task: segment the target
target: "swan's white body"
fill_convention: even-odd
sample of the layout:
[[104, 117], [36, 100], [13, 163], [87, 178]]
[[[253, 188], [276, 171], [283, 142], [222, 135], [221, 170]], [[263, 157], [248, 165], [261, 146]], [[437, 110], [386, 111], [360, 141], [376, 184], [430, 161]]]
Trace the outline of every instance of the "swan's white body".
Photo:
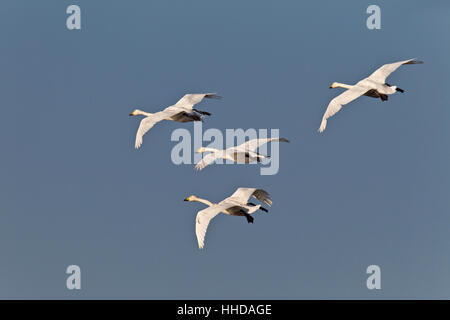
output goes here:
[[221, 158], [233, 161], [239, 163], [249, 163], [255, 161], [259, 162], [264, 159], [269, 158], [268, 156], [257, 153], [256, 151], [260, 146], [269, 142], [275, 142], [279, 141], [286, 142], [290, 142], [286, 139], [282, 138], [265, 138], [261, 139], [253, 139], [246, 142], [240, 145], [235, 147], [231, 147], [224, 150], [218, 150], [220, 149], [202, 147], [197, 150], [198, 153], [211, 152], [202, 158], [197, 164], [194, 169], [201, 170], [210, 164], [212, 164], [216, 160]]
[[193, 106], [201, 102], [205, 98], [219, 99], [222, 98], [214, 93], [203, 93], [199, 94], [186, 94], [174, 105], [170, 106], [163, 110], [155, 113], [150, 113], [137, 109], [132, 112], [129, 116], [140, 115], [146, 116], [141, 121], [136, 135], [135, 146], [136, 149], [142, 145], [143, 135], [157, 123], [164, 120], [180, 122], [201, 121], [202, 119], [199, 114], [211, 115], [208, 112], [200, 111], [193, 108]]
[[[261, 208], [261, 205], [255, 205], [247, 202], [251, 196], [270, 206], [273, 204], [268, 193], [262, 189], [252, 188], [238, 188], [231, 196], [216, 204], [204, 199], [199, 198], [195, 196], [191, 196], [185, 199], [185, 201], [194, 201], [203, 203], [209, 206], [207, 208], [202, 210], [197, 213], [195, 230], [199, 248], [202, 249], [204, 246], [204, 242], [205, 236], [209, 223], [217, 214], [222, 213], [233, 216], [246, 216], [249, 222], [253, 222], [253, 219], [248, 216]], [[265, 208], [264, 211], [268, 211]]]
[[374, 72], [368, 77], [360, 81], [354, 85], [349, 85], [336, 82], [333, 83], [330, 88], [341, 87], [348, 90], [331, 100], [324, 114], [318, 131], [322, 133], [325, 129], [327, 124], [327, 119], [334, 115], [345, 105], [363, 95], [364, 95], [376, 98], [380, 98], [384, 101], [388, 99], [387, 96], [393, 94], [397, 91], [404, 91], [396, 86], [391, 86], [385, 83], [387, 77], [398, 68], [402, 65], [407, 64], [418, 64], [423, 62], [412, 59], [407, 60], [389, 64], [385, 64]]

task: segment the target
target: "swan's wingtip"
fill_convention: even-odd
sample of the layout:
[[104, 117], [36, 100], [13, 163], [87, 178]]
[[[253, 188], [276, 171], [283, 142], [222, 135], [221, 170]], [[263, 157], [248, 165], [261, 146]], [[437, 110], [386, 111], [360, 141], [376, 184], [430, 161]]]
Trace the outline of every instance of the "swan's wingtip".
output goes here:
[[405, 64], [422, 64], [425, 63], [421, 60], [416, 59], [418, 58], [414, 58], [412, 59], [408, 62]]
[[324, 120], [321, 122], [321, 124], [317, 131], [320, 133], [324, 133], [323, 132], [326, 128], [327, 122], [328, 121]]
[[216, 93], [209, 93], [205, 95], [205, 97], [211, 99], [215, 99], [219, 100], [223, 98], [223, 96], [221, 96]]
[[135, 149], [139, 149], [140, 148], [142, 144], [142, 140], [137, 139], [135, 142]]

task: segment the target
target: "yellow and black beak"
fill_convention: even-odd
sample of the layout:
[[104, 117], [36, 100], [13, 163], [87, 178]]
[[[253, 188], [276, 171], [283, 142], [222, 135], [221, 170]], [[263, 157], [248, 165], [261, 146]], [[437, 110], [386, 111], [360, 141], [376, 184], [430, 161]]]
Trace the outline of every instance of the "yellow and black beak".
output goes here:
[[134, 116], [134, 113], [130, 113], [129, 116]]
[[189, 197], [188, 197], [183, 200], [185, 201], [189, 201]]

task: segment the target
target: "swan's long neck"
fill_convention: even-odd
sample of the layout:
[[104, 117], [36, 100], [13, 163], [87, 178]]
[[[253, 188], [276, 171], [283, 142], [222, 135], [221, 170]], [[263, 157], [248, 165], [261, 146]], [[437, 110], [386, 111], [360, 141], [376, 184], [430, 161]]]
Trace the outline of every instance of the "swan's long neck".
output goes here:
[[203, 152], [210, 152], [215, 153], [219, 152], [219, 150], [214, 148], [212, 148], [204, 147], [203, 150]]
[[135, 115], [142, 115], [147, 117], [152, 115], [154, 114], [150, 113], [140, 110], [136, 110], [135, 113]]
[[194, 200], [200, 202], [207, 205], [211, 207], [211, 206], [215, 205], [213, 203], [208, 200], [200, 198], [198, 198], [198, 197]]
[[350, 85], [336, 82], [335, 84], [334, 82], [334, 86], [337, 87], [339, 87], [347, 89], [349, 89], [353, 88], [353, 85]]

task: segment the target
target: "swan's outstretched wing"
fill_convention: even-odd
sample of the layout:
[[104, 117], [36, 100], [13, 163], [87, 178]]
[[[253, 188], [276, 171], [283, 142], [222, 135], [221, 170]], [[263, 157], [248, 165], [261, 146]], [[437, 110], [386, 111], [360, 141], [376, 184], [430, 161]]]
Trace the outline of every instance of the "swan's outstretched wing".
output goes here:
[[325, 130], [327, 122], [327, 119], [331, 117], [337, 113], [343, 106], [356, 99], [368, 91], [368, 88], [366, 87], [356, 85], [349, 89], [338, 96], [331, 100], [323, 116], [321, 124], [318, 130], [321, 134]]
[[203, 157], [201, 161], [200, 161], [196, 164], [195, 169], [200, 171], [201, 170], [205, 168], [207, 166], [211, 164], [217, 159], [219, 158], [217, 154], [215, 153], [209, 153]]
[[194, 105], [195, 105], [201, 102], [204, 98], [213, 99], [221, 99], [222, 97], [217, 95], [216, 93], [203, 93], [199, 94], [186, 94], [174, 105], [183, 108], [192, 109]]
[[274, 142], [278, 141], [283, 142], [288, 142], [290, 141], [284, 138], [263, 138], [261, 139], [253, 139], [246, 142], [236, 147], [237, 150], [248, 151], [255, 151], [262, 145], [270, 142]]
[[206, 232], [210, 221], [218, 214], [223, 211], [235, 205], [231, 203], [222, 203], [220, 204], [216, 204], [203, 210], [199, 211], [196, 217], [196, 225], [195, 229], [199, 247], [201, 250], [204, 246], [204, 241]]
[[373, 80], [373, 81], [381, 83], [385, 83], [385, 81], [388, 76], [402, 65], [407, 64], [420, 64], [424, 62], [418, 60], [412, 59], [408, 59], [410, 60], [401, 61], [389, 64], [386, 64], [381, 67], [371, 74], [367, 79]]
[[264, 203], [270, 206], [272, 205], [272, 200], [271, 202], [270, 196], [268, 192], [262, 189], [252, 188], [245, 188], [241, 187], [236, 190], [229, 198], [234, 199], [236, 199], [238, 202], [246, 204], [251, 196], [252, 196]]
[[135, 147], [137, 150], [142, 144], [144, 134], [148, 131], [157, 123], [163, 120], [168, 120], [173, 116], [178, 113], [183, 112], [182, 110], [178, 110], [174, 108], [172, 109], [166, 108], [165, 110], [155, 113], [141, 120], [139, 127], [136, 134]]

